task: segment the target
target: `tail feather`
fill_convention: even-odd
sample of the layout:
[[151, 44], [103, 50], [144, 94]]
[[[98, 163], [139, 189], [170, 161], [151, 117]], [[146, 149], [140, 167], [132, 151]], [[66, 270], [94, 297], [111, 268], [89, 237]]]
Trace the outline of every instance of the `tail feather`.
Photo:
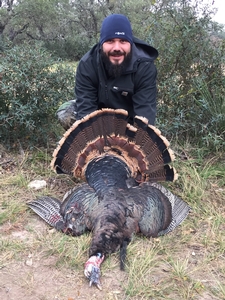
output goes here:
[[152, 153], [151, 155], [147, 155], [148, 166], [148, 170], [152, 173], [157, 170], [162, 169], [163, 169], [164, 165], [166, 165], [171, 162], [172, 157], [171, 154], [170, 149], [166, 149], [163, 153], [158, 153], [156, 154]]
[[166, 138], [162, 136], [160, 131], [155, 127], [148, 124], [147, 119], [140, 117], [135, 117], [135, 121], [134, 126], [127, 123], [127, 112], [121, 109], [117, 110], [109, 109], [103, 109], [92, 113], [80, 120], [75, 122], [69, 130], [65, 133], [53, 155], [53, 159], [51, 163], [52, 168], [58, 173], [65, 173], [86, 180], [86, 170], [89, 163], [97, 157], [111, 156], [118, 158], [126, 164], [130, 170], [131, 176], [138, 181], [146, 180], [150, 179], [155, 181], [164, 180], [170, 180], [172, 181], [176, 179], [175, 172], [168, 164], [174, 160], [174, 155], [172, 150], [168, 148], [169, 144]]
[[139, 173], [136, 178], [135, 178], [137, 182], [141, 183], [142, 182], [148, 181], [152, 182], [161, 181], [173, 181], [177, 180], [178, 176], [178, 175], [175, 168], [171, 167], [172, 166], [168, 165], [163, 166], [163, 164], [159, 170], [159, 168], [156, 170], [152, 168], [152, 170], [143, 174]]

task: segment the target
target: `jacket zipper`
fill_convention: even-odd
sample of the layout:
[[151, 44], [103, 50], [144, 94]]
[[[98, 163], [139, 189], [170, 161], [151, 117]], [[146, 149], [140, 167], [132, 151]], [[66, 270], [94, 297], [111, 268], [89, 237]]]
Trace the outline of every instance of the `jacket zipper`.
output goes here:
[[107, 106], [108, 104], [108, 87], [106, 83], [105, 86], [105, 91], [106, 101]]

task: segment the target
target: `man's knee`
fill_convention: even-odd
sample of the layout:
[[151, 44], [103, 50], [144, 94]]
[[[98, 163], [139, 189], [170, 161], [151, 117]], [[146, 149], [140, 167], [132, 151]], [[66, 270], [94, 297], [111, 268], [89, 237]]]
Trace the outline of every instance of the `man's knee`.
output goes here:
[[56, 113], [58, 119], [62, 127], [66, 130], [71, 127], [71, 126], [76, 120], [76, 99], [63, 103], [63, 104], [59, 107]]

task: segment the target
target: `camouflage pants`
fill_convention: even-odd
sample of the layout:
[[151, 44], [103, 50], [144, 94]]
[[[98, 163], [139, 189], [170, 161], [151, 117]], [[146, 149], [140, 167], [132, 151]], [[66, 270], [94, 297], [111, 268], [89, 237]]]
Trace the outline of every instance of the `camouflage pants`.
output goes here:
[[75, 106], [76, 100], [70, 100], [70, 101], [63, 103], [58, 109], [56, 113], [58, 120], [62, 127], [66, 130], [70, 128], [72, 124], [76, 121], [76, 115]]

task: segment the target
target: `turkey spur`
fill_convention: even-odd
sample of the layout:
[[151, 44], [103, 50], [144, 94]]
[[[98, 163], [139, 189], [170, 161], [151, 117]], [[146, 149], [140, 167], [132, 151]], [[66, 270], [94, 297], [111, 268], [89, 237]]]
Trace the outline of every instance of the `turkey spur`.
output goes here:
[[169, 147], [169, 143], [157, 128], [148, 124], [147, 119], [137, 116], [133, 125], [127, 123], [127, 112], [123, 110], [104, 109], [96, 111], [76, 122], [67, 130], [53, 154], [52, 167], [57, 173], [64, 173], [82, 179], [83, 183], [66, 193], [62, 202], [52, 197], [44, 196], [28, 203], [28, 206], [49, 224], [64, 233], [78, 236], [87, 231], [92, 231], [92, 239], [89, 251], [89, 258], [85, 265], [84, 275], [89, 279], [90, 285], [95, 284], [101, 289], [100, 278], [100, 266], [102, 262], [109, 254], [120, 250], [120, 267], [123, 271], [126, 257], [126, 248], [134, 233], [140, 233], [148, 237], [156, 237], [171, 231], [179, 225], [188, 215], [189, 207], [185, 202], [157, 182], [162, 181], [173, 181], [177, 179], [177, 174], [174, 168], [168, 164], [175, 159], [173, 152]]

